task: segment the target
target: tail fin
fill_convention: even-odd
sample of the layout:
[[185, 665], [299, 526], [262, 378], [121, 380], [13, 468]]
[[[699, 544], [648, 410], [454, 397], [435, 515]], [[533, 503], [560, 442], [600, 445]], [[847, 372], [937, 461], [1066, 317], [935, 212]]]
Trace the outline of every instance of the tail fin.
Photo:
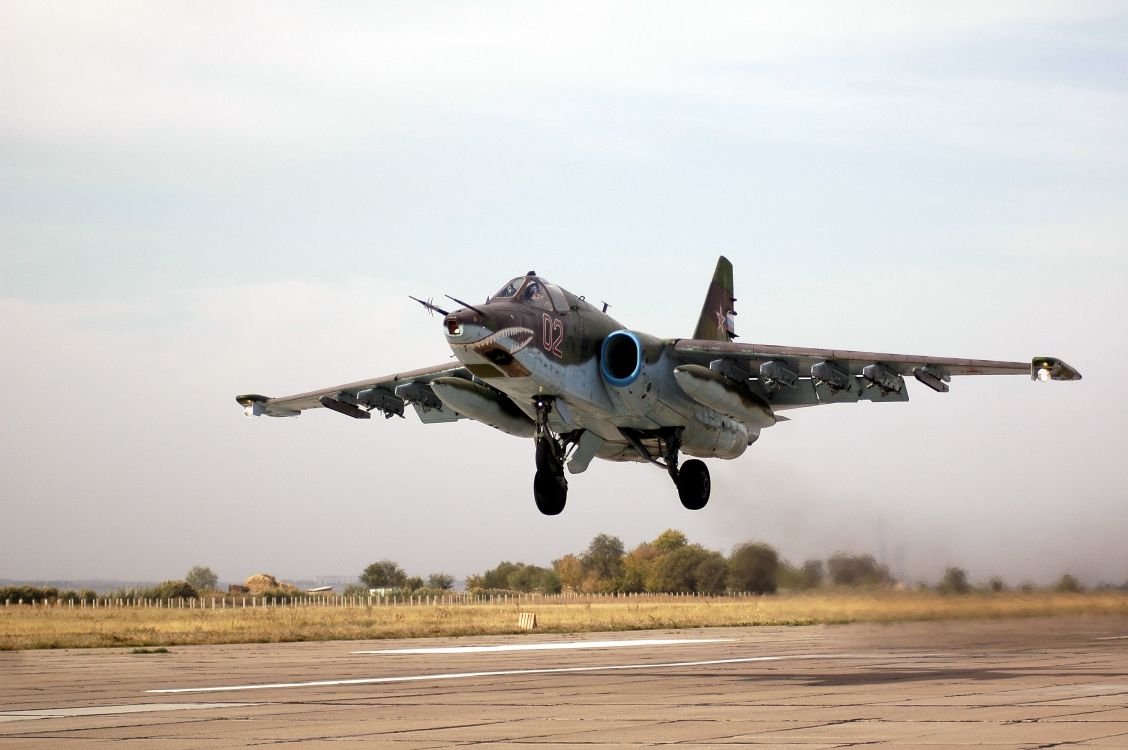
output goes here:
[[721, 256], [718, 261], [714, 275], [709, 287], [693, 338], [698, 339], [721, 341], [729, 341], [736, 338], [734, 327], [734, 304], [736, 300], [733, 294], [733, 266], [727, 258]]

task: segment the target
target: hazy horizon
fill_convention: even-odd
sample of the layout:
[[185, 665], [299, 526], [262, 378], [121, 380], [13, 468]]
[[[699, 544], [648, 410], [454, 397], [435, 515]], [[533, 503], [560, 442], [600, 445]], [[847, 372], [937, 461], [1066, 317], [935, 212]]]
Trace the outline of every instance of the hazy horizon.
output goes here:
[[[1128, 9], [1110, 3], [958, 3], [928, 8], [888, 3], [799, 6], [711, 3], [689, 10], [646, 4], [508, 5], [82, 4], [0, 2], [0, 99], [0, 345], [5, 406], [0, 428], [4, 536], [0, 577], [14, 579], [174, 579], [200, 563], [230, 582], [264, 571], [282, 578], [359, 573], [370, 561], [392, 558], [411, 574], [475, 574], [506, 559], [545, 566], [607, 532], [631, 548], [671, 527], [722, 553], [747, 540], [768, 542], [792, 562], [843, 551], [880, 556], [908, 581], [937, 580], [948, 565], [964, 567], [972, 581], [1049, 582], [1068, 571], [1087, 583], [1128, 581], [1128, 395], [1114, 380], [1128, 365], [1122, 341], [1128, 306]], [[245, 419], [235, 393], [281, 395], [450, 361], [439, 322], [406, 297], [480, 299], [531, 268], [590, 301], [606, 301], [623, 325], [664, 337], [690, 335], [718, 254], [734, 261], [740, 341], [1008, 360], [1056, 354], [1085, 374], [1081, 383], [1033, 383], [1024, 377], [955, 378], [947, 395], [910, 382], [910, 403], [838, 405], [793, 411], [736, 461], [711, 461], [713, 496], [705, 511], [685, 512], [667, 475], [646, 465], [598, 463], [570, 480], [569, 504], [561, 517], [543, 518], [532, 504], [533, 445], [472, 422], [425, 426], [416, 419], [354, 421], [322, 409], [294, 419]]]

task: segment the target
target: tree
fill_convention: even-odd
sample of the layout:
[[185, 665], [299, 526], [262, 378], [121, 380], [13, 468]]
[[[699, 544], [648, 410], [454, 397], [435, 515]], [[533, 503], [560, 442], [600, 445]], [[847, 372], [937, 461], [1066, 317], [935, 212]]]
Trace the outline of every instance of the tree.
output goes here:
[[601, 583], [615, 584], [604, 588], [616, 588], [622, 575], [624, 546], [620, 538], [603, 534], [599, 534], [594, 538], [581, 558], [582, 563], [586, 571], [594, 574]]
[[701, 560], [696, 550], [688, 546], [682, 546], [658, 557], [654, 564], [646, 586], [648, 591], [656, 593], [678, 593], [693, 592], [695, 583], [694, 578], [695, 569]]
[[800, 575], [802, 584], [802, 588], [807, 589], [819, 588], [822, 584], [824, 579], [824, 568], [822, 560], [812, 559], [804, 562], [800, 569]]
[[735, 549], [729, 559], [729, 586], [734, 590], [760, 594], [773, 593], [777, 590], [780, 563], [777, 551], [765, 543], [744, 543]]
[[717, 552], [705, 549], [697, 544], [686, 544], [656, 558], [652, 566], [646, 584], [646, 591], [658, 593], [715, 593], [724, 590], [724, 575], [719, 570], [725, 567], [724, 558]]
[[989, 590], [994, 593], [1000, 593], [1006, 591], [1007, 587], [1004, 580], [1000, 577], [996, 576], [991, 578], [988, 583]]
[[444, 573], [435, 573], [428, 576], [426, 587], [433, 589], [446, 591], [452, 589], [455, 581], [454, 576]]
[[968, 582], [966, 572], [962, 569], [954, 566], [946, 569], [943, 577], [938, 586], [938, 591], [943, 594], [968, 594], [972, 588]]
[[696, 593], [708, 595], [719, 595], [725, 593], [729, 567], [724, 557], [718, 552], [707, 550], [694, 572], [695, 588]]
[[836, 585], [853, 586], [876, 585], [892, 583], [893, 579], [885, 566], [879, 565], [871, 555], [854, 555], [839, 553], [831, 557], [827, 562], [828, 571], [832, 582]]
[[673, 529], [669, 529], [658, 536], [652, 543], [655, 548], [661, 553], [667, 553], [675, 550], [688, 544], [688, 540], [686, 536], [683, 532]]
[[424, 584], [424, 580], [420, 577], [416, 576], [412, 576], [405, 579], [403, 586], [403, 588], [410, 592], [416, 591], [422, 588]]
[[625, 592], [636, 593], [646, 591], [646, 583], [652, 574], [653, 565], [659, 554], [653, 544], [647, 543], [642, 543], [623, 558], [623, 574], [621, 590]]
[[1070, 574], [1066, 573], [1058, 580], [1055, 586], [1056, 591], [1068, 593], [1078, 593], [1084, 590], [1077, 578]]
[[402, 588], [407, 580], [407, 574], [395, 562], [385, 559], [368, 565], [359, 577], [361, 582], [365, 584], [369, 589], [388, 588]]
[[575, 592], [581, 591], [584, 579], [583, 565], [579, 558], [571, 553], [553, 562], [553, 567], [563, 588]]
[[209, 567], [201, 566], [194, 566], [188, 572], [185, 577], [185, 581], [194, 589], [199, 592], [210, 591], [215, 591], [218, 584], [218, 577]]

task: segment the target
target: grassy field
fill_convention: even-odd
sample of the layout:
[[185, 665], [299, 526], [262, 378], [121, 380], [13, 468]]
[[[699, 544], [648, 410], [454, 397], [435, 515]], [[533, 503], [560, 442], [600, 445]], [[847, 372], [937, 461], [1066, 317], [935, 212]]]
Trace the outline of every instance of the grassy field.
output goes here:
[[1066, 614], [1128, 614], [1128, 593], [1116, 591], [1073, 594], [1040, 592], [945, 596], [929, 592], [891, 592], [789, 594], [741, 599], [606, 600], [591, 602], [396, 607], [376, 606], [209, 610], [108, 608], [99, 610], [25, 606], [0, 607], [0, 650], [97, 647], [152, 647], [203, 644], [404, 638], [518, 633], [518, 616], [521, 611], [535, 612], [541, 632], [583, 632], [729, 626], [771, 625], [1048, 616]]

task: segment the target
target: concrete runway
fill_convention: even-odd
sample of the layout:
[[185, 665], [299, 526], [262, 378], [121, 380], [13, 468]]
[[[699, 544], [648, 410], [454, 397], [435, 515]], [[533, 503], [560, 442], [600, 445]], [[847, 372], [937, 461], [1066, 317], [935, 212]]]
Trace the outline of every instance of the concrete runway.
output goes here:
[[131, 655], [126, 649], [0, 653], [0, 749], [57, 745], [76, 747], [123, 742], [146, 748], [225, 748], [287, 743], [308, 746], [416, 749], [486, 744], [504, 748], [636, 748], [672, 744], [693, 749], [747, 745], [814, 749], [872, 745], [934, 748], [980, 746], [1015, 748], [1128, 747], [1128, 617], [1103, 617], [868, 625], [718, 629], [557, 636], [532, 634], [512, 637], [191, 647], [177, 647], [165, 655]]

